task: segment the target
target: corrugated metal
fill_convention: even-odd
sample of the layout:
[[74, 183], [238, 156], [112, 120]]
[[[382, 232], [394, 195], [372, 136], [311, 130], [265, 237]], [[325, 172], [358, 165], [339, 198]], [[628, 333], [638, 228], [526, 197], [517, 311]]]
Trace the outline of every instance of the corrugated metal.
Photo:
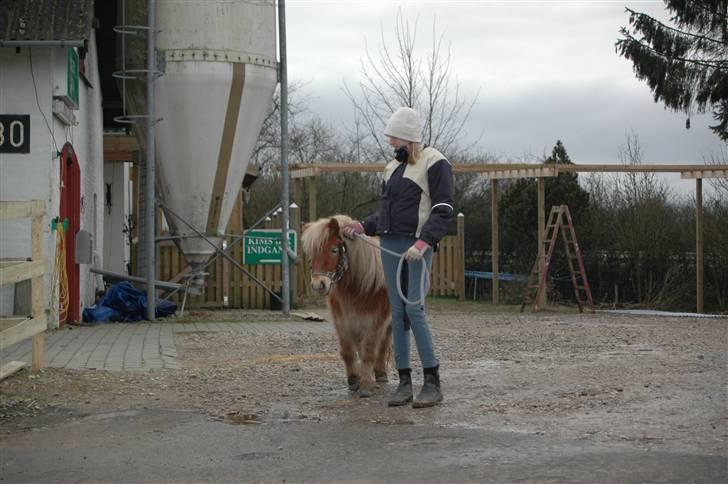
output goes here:
[[94, 0], [0, 0], [0, 40], [9, 41], [54, 41], [85, 40], [89, 38], [92, 27]]

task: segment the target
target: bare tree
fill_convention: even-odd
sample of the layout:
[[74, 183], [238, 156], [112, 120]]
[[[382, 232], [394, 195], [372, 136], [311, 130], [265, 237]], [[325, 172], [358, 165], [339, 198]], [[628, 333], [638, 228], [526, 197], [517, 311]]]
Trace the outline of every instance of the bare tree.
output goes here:
[[361, 61], [362, 79], [357, 94], [345, 83], [343, 89], [355, 107], [357, 123], [367, 133], [368, 149], [359, 151], [361, 161], [388, 158], [390, 150], [382, 134], [385, 124], [392, 112], [402, 106], [414, 107], [423, 118], [423, 143], [435, 146], [450, 157], [457, 157], [473, 145], [463, 146], [463, 136], [478, 94], [469, 99], [461, 92], [460, 82], [453, 78], [450, 46], [444, 47], [444, 36], [438, 33], [434, 19], [431, 34], [431, 50], [422, 58], [416, 54], [417, 21], [412, 26], [399, 9], [395, 20], [394, 33], [395, 42], [390, 47], [382, 26], [376, 56], [365, 46], [365, 56]]
[[[721, 147], [719, 153], [711, 153], [705, 160], [706, 164], [717, 165], [724, 165], [728, 164], [728, 149]], [[711, 185], [714, 189], [719, 197], [724, 197], [728, 198], [728, 178], [713, 178], [708, 180]]]

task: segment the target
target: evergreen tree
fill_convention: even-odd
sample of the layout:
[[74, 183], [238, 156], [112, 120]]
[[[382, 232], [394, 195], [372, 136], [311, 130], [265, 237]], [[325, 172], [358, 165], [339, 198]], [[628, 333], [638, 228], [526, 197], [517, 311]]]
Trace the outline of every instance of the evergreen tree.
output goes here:
[[[507, 259], [507, 270], [523, 273], [530, 270], [535, 260], [538, 250], [537, 217], [537, 184], [535, 179], [519, 179], [506, 190], [500, 202], [500, 215], [502, 222], [502, 250]], [[578, 237], [583, 237], [579, 227], [587, 226], [586, 221], [589, 203], [589, 193], [580, 186], [577, 173], [562, 173], [557, 176], [547, 178], [545, 186], [545, 216], [549, 214], [552, 206], [564, 204], [568, 205], [573, 217]], [[551, 154], [543, 163], [572, 164], [563, 143], [559, 140], [554, 147]], [[563, 250], [559, 245], [559, 251]]]
[[[636, 77], [647, 82], [656, 100], [663, 102], [667, 108], [689, 114], [693, 109], [700, 114], [710, 108], [717, 124], [710, 128], [723, 140], [728, 142], [728, 0], [665, 0], [667, 10], [672, 14], [671, 19], [675, 26], [669, 26], [645, 14], [627, 8], [631, 28], [621, 27], [622, 38], [616, 41], [616, 51], [622, 56], [632, 61]], [[689, 118], [685, 126], [689, 127]]]

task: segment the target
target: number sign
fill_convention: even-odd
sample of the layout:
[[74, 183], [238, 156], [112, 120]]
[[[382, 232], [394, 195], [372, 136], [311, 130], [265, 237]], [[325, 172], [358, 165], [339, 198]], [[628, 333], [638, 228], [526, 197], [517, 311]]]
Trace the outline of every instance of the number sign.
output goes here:
[[30, 115], [0, 115], [0, 153], [30, 153]]

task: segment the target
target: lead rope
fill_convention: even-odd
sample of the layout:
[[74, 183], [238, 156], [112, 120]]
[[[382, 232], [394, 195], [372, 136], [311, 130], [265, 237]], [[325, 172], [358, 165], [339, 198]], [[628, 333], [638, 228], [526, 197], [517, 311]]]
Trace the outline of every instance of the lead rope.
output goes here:
[[355, 234], [359, 239], [376, 248], [389, 254], [399, 258], [396, 276], [396, 285], [399, 296], [405, 304], [412, 305], [416, 305], [420, 304], [424, 306], [426, 295], [428, 293], [430, 286], [430, 273], [427, 267], [427, 264], [424, 258], [424, 253], [420, 261], [422, 264], [422, 269], [420, 279], [420, 299], [413, 301], [408, 300], [402, 291], [401, 282], [401, 275], [403, 268], [403, 264], [405, 260], [404, 253], [398, 253], [382, 247], [378, 244], [376, 244], [370, 240], [366, 235], [355, 233]]

